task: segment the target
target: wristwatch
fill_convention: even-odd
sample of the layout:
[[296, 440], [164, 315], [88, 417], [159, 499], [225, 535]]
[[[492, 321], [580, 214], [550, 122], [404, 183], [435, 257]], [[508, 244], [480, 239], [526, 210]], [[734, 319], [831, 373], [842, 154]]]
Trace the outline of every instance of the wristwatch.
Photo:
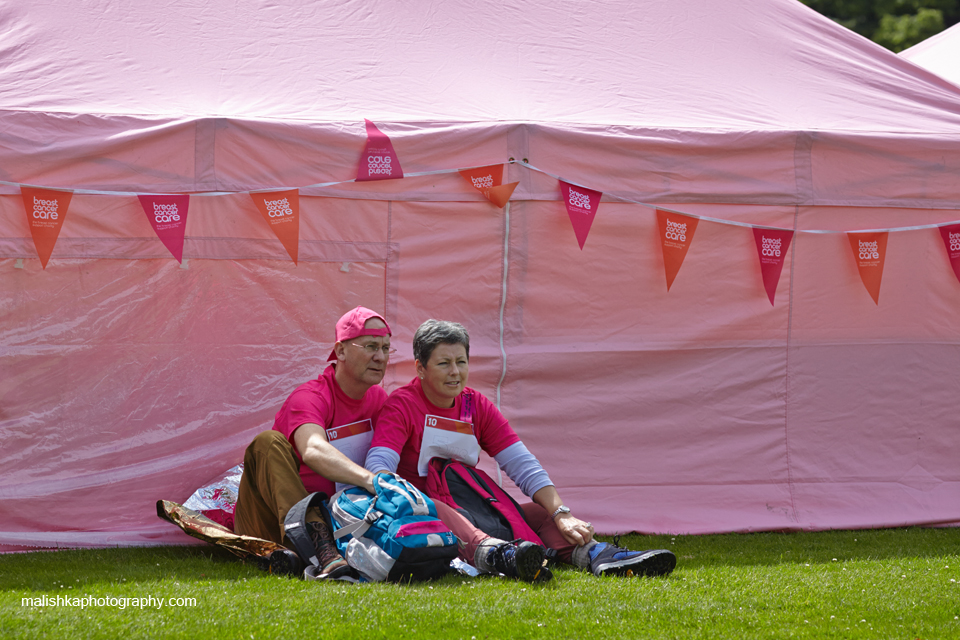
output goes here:
[[555, 519], [559, 514], [563, 514], [570, 513], [571, 509], [564, 505], [562, 505], [556, 509], [550, 518]]

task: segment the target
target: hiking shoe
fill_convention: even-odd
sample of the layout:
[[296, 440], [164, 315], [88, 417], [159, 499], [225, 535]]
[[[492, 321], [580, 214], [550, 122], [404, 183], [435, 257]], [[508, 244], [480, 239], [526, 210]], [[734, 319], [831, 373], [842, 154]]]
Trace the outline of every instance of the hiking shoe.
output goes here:
[[348, 565], [345, 559], [339, 554], [329, 526], [325, 521], [311, 521], [306, 523], [309, 536], [317, 551], [317, 558], [319, 566], [316, 572], [316, 579], [330, 579], [334, 580], [356, 578], [358, 576], [354, 569]]
[[676, 567], [676, 557], [670, 550], [661, 550], [633, 551], [609, 543], [599, 542], [590, 551], [590, 570], [597, 576], [615, 575], [620, 576], [661, 576], [669, 574]]
[[552, 572], [544, 566], [545, 552], [544, 547], [528, 541], [517, 540], [509, 543], [505, 543], [492, 547], [487, 556], [487, 563], [501, 574], [527, 582], [548, 582], [552, 577]]

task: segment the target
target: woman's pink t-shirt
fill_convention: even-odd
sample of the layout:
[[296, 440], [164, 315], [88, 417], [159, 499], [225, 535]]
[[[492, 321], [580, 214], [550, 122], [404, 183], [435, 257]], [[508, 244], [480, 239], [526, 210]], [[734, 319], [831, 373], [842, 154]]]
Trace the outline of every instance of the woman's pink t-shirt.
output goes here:
[[427, 414], [459, 420], [465, 420], [462, 410], [464, 395], [472, 395], [472, 420], [474, 433], [482, 450], [491, 456], [495, 456], [507, 447], [520, 441], [517, 435], [499, 410], [480, 393], [468, 387], [456, 398], [453, 408], [440, 408], [429, 401], [423, 392], [419, 378], [414, 378], [411, 382], [393, 392], [383, 406], [376, 421], [371, 447], [386, 447], [400, 454], [400, 458], [397, 473], [421, 490], [425, 489], [426, 478], [420, 478], [417, 469], [426, 418]]

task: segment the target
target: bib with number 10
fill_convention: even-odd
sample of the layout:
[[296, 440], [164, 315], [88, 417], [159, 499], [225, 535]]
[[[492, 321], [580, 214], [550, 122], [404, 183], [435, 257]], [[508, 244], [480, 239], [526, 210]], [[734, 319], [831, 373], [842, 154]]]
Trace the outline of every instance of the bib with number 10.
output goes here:
[[427, 477], [429, 461], [434, 457], [453, 459], [470, 466], [476, 466], [479, 461], [480, 446], [474, 432], [472, 423], [433, 415], [426, 415], [418, 465], [418, 474], [422, 477]]
[[325, 429], [328, 442], [335, 448], [356, 464], [363, 466], [372, 440], [373, 432], [371, 420], [367, 419], [344, 425]]

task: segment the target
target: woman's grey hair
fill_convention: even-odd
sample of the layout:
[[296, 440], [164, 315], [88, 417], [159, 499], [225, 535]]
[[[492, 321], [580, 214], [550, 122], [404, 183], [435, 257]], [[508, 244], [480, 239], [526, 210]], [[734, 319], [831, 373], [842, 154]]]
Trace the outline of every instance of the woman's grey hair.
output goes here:
[[419, 326], [413, 338], [413, 350], [415, 359], [425, 366], [436, 347], [441, 344], [460, 344], [464, 346], [468, 360], [469, 358], [469, 335], [464, 326], [458, 323], [433, 319], [429, 319]]

